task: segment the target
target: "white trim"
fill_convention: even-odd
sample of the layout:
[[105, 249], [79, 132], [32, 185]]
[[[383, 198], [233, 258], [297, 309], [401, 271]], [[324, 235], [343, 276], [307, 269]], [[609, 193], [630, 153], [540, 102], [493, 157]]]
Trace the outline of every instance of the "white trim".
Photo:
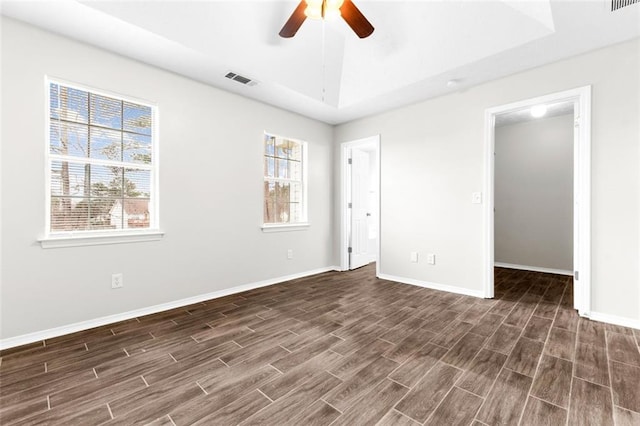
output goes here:
[[135, 310], [93, 319], [23, 335], [0, 340], [0, 350], [6, 349], [89, 329], [139, 317], [194, 304], [213, 299], [283, 282], [306, 277], [330, 271], [337, 270], [335, 265], [294, 274], [241, 285], [196, 296], [169, 302]]
[[44, 81], [44, 90], [45, 96], [44, 109], [45, 125], [43, 130], [44, 134], [43, 140], [44, 144], [45, 154], [43, 165], [44, 169], [45, 199], [44, 210], [45, 220], [44, 231], [46, 235], [51, 231], [51, 162], [49, 158], [51, 149], [50, 146], [50, 115], [51, 117], [50, 108], [51, 101], [50, 96], [50, 78], [45, 74]]
[[[573, 178], [573, 187], [572, 189], [573, 203], [572, 207], [573, 211], [572, 222], [573, 228], [572, 232], [573, 238], [572, 245], [573, 251], [572, 255], [573, 263], [572, 267], [573, 271], [577, 271], [579, 266], [580, 247], [579, 246], [580, 232], [578, 204], [577, 202], [580, 198], [580, 194], [578, 186], [575, 184], [577, 176], [577, 172], [574, 169]], [[573, 159], [574, 163], [579, 158], [581, 133], [575, 126], [580, 122], [580, 104], [576, 98], [573, 104], [574, 111], [573, 116]], [[580, 304], [580, 299], [581, 295], [576, 283], [576, 280], [574, 280], [573, 302], [574, 308]]]
[[376, 147], [377, 156], [378, 196], [378, 233], [376, 267], [376, 276], [380, 278], [381, 272], [381, 238], [382, 232], [381, 221], [381, 184], [382, 180], [381, 165], [381, 139], [380, 134], [356, 140], [341, 143], [340, 166], [341, 164], [341, 180], [340, 191], [341, 195], [340, 206], [340, 267], [342, 271], [349, 271], [349, 259], [347, 249], [349, 245], [348, 225], [350, 220], [349, 211], [347, 207], [348, 201], [348, 195], [350, 191], [350, 176], [348, 166], [349, 150], [358, 146], [373, 143]]
[[632, 328], [640, 330], [640, 320], [634, 320], [634, 319], [607, 314], [592, 311], [588, 317], [588, 318], [592, 320], [626, 327]]
[[341, 171], [340, 198], [339, 210], [340, 214], [340, 233], [340, 244], [339, 249], [341, 270], [346, 272], [349, 268], [349, 257], [348, 253], [349, 239], [348, 231], [349, 213], [347, 208], [349, 191], [348, 186], [349, 178], [348, 155], [349, 157], [348, 146], [343, 144], [340, 151], [340, 167]]
[[579, 280], [574, 280], [574, 306], [581, 316], [588, 316], [591, 308], [591, 162], [591, 85], [486, 109], [485, 114], [485, 139], [484, 143], [485, 159], [484, 187], [486, 194], [486, 200], [483, 217], [484, 240], [484, 261], [485, 267], [483, 283], [483, 294], [490, 299], [494, 294], [494, 279], [493, 275], [494, 257], [494, 184], [495, 115], [509, 111], [526, 108], [538, 104], [566, 101], [574, 101], [580, 112], [580, 124], [573, 135], [577, 134], [575, 145], [579, 145], [574, 152], [574, 228], [578, 230], [574, 234], [574, 269], [579, 271]]
[[98, 234], [84, 233], [80, 233], [50, 234], [50, 236], [37, 239], [43, 249], [101, 245], [110, 244], [129, 243], [153, 241], [161, 240], [164, 236], [164, 232], [159, 230], [155, 231], [146, 230], [144, 231], [134, 231], [123, 233], [102, 233]]
[[494, 187], [495, 155], [495, 113], [489, 110], [485, 110], [485, 140], [484, 144], [485, 156], [484, 184], [485, 198], [483, 213], [484, 232], [483, 235], [485, 243], [484, 256], [485, 267], [483, 283], [483, 289], [484, 297], [489, 298], [494, 298], [494, 271], [493, 267], [495, 262], [494, 227]]
[[443, 284], [423, 281], [410, 278], [407, 278], [384, 274], [380, 274], [378, 278], [417, 286], [430, 289], [452, 293], [466, 295], [479, 298], [483, 298], [484, 294], [482, 290], [472, 290], [462, 287], [454, 286]]
[[548, 273], [555, 274], [572, 276], [573, 272], [569, 270], [565, 270], [559, 269], [549, 268], [534, 266], [522, 265], [506, 263], [499, 262], [495, 262], [494, 265], [496, 267], [506, 268], [520, 270]]
[[591, 299], [591, 85], [575, 90], [579, 92], [578, 103], [581, 113], [579, 130], [580, 142], [578, 157], [580, 170], [574, 170], [574, 180], [578, 179], [579, 184], [576, 190], [577, 199], [574, 199], [574, 217], [578, 222], [578, 233], [574, 240], [579, 243], [579, 248], [576, 252], [578, 257], [574, 259], [574, 269], [579, 271], [578, 290], [574, 297], [574, 306], [582, 316], [590, 316], [592, 304]]
[[263, 232], [276, 232], [297, 231], [301, 231], [306, 230], [310, 227], [310, 223], [294, 223], [290, 224], [263, 224], [261, 228]]
[[[89, 91], [95, 94], [108, 97], [115, 98], [132, 103], [140, 104], [148, 106], [155, 106], [158, 102], [144, 98], [140, 98], [128, 95], [123, 95], [118, 92], [97, 88], [93, 86], [64, 79], [49, 75], [44, 75], [47, 82], [52, 82], [61, 84], [70, 87], [85, 91]], [[45, 106], [48, 112], [49, 103]], [[49, 90], [48, 85], [46, 90]]]

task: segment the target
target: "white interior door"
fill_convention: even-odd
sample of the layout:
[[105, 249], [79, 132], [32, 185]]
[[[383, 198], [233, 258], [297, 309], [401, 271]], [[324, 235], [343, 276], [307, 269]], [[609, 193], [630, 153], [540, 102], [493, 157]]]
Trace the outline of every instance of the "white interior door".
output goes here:
[[361, 151], [357, 149], [353, 149], [351, 155], [351, 208], [350, 263], [349, 268], [354, 269], [368, 264], [370, 260], [369, 245], [368, 216], [370, 213], [368, 210], [368, 196], [370, 181], [370, 168], [369, 153]]

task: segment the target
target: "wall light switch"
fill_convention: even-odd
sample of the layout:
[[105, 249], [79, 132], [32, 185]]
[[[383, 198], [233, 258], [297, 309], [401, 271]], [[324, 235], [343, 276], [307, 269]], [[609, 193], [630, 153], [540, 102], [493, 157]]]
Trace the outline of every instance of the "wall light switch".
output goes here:
[[418, 263], [418, 253], [416, 252], [411, 252], [410, 255], [410, 262], [413, 263]]
[[427, 255], [427, 263], [431, 265], [435, 265], [435, 254], [431, 253], [430, 253], [428, 254]]
[[482, 204], [482, 193], [480, 192], [474, 192], [472, 195], [472, 203], [475, 204]]

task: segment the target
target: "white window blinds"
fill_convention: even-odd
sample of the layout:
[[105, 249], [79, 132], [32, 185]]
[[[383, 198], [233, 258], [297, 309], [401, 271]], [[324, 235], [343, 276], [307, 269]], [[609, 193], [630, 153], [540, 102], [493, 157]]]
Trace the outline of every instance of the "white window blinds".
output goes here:
[[306, 143], [264, 133], [264, 224], [296, 224], [306, 222], [306, 184], [305, 180], [306, 168]]
[[49, 233], [60, 233], [86, 231], [101, 231], [157, 228], [157, 210], [154, 203], [156, 198], [154, 180], [156, 174], [154, 152], [154, 129], [155, 107], [56, 82], [48, 81], [49, 96], [48, 191], [50, 202], [47, 227]]

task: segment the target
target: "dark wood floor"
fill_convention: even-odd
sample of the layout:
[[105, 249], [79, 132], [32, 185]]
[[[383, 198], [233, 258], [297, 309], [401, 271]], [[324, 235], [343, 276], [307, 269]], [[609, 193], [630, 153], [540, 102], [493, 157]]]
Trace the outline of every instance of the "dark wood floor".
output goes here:
[[375, 279], [372, 265], [352, 272], [322, 274], [55, 339], [2, 352], [0, 362], [0, 422], [4, 424], [111, 424], [312, 425], [502, 425], [640, 425], [640, 332], [581, 319], [573, 312], [570, 278], [555, 275], [496, 269], [496, 300], [484, 300]]

